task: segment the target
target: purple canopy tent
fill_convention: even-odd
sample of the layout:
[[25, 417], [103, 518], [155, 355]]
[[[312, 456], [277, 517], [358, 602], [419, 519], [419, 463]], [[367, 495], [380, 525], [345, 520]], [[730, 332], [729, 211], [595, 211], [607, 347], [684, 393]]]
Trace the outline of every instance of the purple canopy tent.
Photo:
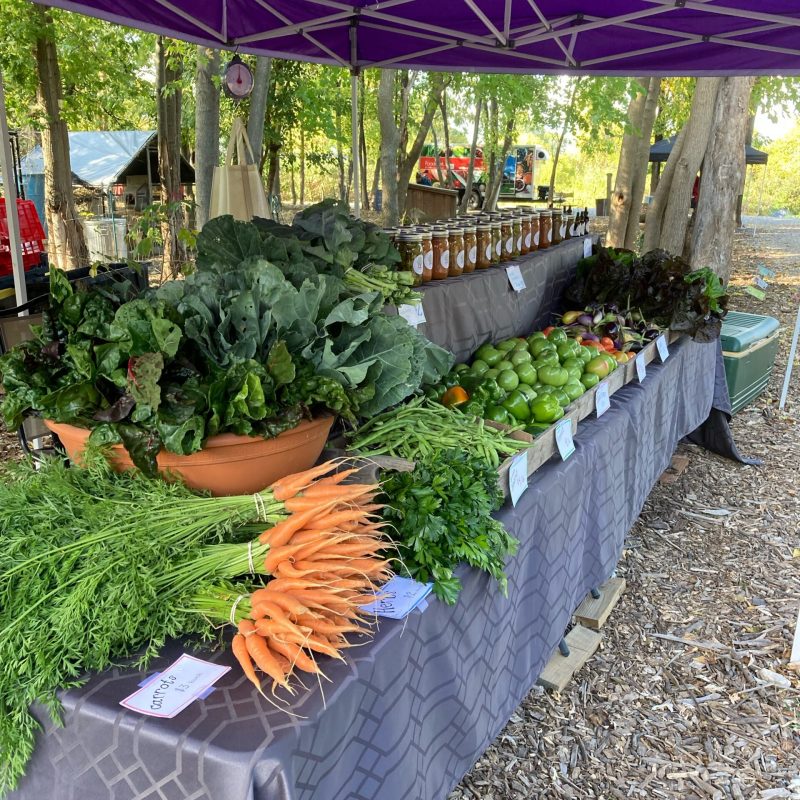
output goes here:
[[[211, 47], [340, 66], [352, 71], [351, 91], [353, 151], [357, 155], [356, 75], [364, 67], [418, 68], [427, 70], [616, 75], [665, 75], [800, 74], [800, 3], [793, 0], [473, 0], [262, 0], [38, 0], [46, 4]], [[355, 213], [360, 207], [359, 159], [353, 157]], [[6, 115], [0, 103], [0, 133]]]

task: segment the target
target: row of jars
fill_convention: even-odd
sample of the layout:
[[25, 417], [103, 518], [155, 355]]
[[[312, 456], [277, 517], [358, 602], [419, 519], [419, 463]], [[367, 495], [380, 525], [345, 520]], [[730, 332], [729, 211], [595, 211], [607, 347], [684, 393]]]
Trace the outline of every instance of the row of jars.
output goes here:
[[527, 209], [515, 209], [489, 213], [482, 213], [440, 221], [434, 224], [385, 229], [401, 254], [401, 270], [413, 272], [415, 285], [462, 275], [494, 266], [586, 233], [588, 225], [588, 213], [567, 213], [563, 210], [534, 211]]

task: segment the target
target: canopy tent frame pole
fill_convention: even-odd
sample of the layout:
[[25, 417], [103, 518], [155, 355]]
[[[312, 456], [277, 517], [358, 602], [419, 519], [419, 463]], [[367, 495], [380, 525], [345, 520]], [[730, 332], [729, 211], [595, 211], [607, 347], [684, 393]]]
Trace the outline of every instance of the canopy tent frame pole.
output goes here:
[[356, 218], [360, 218], [361, 214], [360, 154], [359, 142], [358, 105], [358, 91], [359, 69], [357, 65], [357, 41], [358, 17], [351, 19], [350, 36], [350, 78], [351, 100], [351, 155], [353, 186], [353, 213]]
[[779, 410], [783, 411], [786, 403], [798, 344], [798, 338], [800, 338], [800, 306], [798, 306], [798, 310], [786, 369], [779, 404]]
[[24, 270], [17, 203], [17, 192], [13, 166], [9, 131], [6, 111], [4, 82], [2, 70], [0, 68], [0, 171], [2, 171], [4, 182], [4, 191], [12, 268], [14, 283], [16, 305], [21, 306], [27, 302], [27, 290]]

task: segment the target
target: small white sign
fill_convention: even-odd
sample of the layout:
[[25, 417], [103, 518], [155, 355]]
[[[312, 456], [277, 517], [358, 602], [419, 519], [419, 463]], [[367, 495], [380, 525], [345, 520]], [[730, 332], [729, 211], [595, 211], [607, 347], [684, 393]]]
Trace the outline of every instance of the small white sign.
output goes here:
[[398, 314], [405, 319], [408, 323], [414, 327], [426, 322], [426, 320], [422, 304], [421, 302], [416, 304], [401, 304], [398, 308]]
[[433, 587], [432, 583], [423, 584], [412, 579], [399, 576], [395, 576], [380, 588], [376, 594], [376, 600], [372, 603], [361, 608], [363, 612], [393, 619], [402, 619], [422, 604], [430, 593]]
[[656, 345], [659, 356], [662, 363], [666, 361], [669, 356], [669, 352], [668, 345], [666, 337], [662, 335], [658, 337], [656, 341]]
[[766, 280], [759, 276], [755, 277], [755, 285], [764, 290], [768, 289], [769, 285]]
[[640, 383], [644, 381], [646, 377], [646, 365], [644, 351], [642, 351], [635, 357], [635, 363], [637, 375], [638, 379]]
[[528, 487], [528, 457], [527, 452], [521, 452], [515, 456], [512, 460], [509, 471], [509, 491], [512, 504], [515, 507], [519, 499]]
[[162, 718], [173, 718], [192, 702], [200, 697], [221, 677], [230, 670], [230, 667], [208, 662], [183, 653], [177, 661], [150, 679], [139, 689], [120, 702], [123, 707], [142, 714]]
[[506, 270], [509, 282], [511, 286], [516, 292], [520, 292], [526, 289], [526, 285], [519, 265], [515, 264], [507, 266]]
[[583, 244], [583, 252], [584, 258], [589, 258], [592, 254], [592, 241], [591, 237], [589, 237], [584, 239]]
[[564, 419], [556, 423], [555, 437], [558, 449], [561, 456], [562, 460], [566, 460], [575, 452], [575, 448], [572, 435], [572, 423], [570, 419]]
[[596, 416], [599, 418], [603, 414], [610, 408], [610, 398], [608, 384], [605, 382], [601, 382], [597, 387], [595, 395]]

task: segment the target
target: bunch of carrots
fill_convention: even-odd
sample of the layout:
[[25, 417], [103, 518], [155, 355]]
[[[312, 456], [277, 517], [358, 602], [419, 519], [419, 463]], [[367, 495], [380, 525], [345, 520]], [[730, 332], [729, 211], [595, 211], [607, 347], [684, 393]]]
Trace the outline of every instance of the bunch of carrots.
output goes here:
[[[379, 585], [391, 577], [390, 560], [380, 556], [389, 544], [382, 537], [383, 524], [377, 515], [383, 506], [374, 502], [378, 484], [343, 483], [357, 471], [349, 468], [334, 473], [338, 462], [330, 462], [272, 483], [269, 492], [276, 501], [282, 502], [289, 516], [261, 533], [258, 544], [269, 547], [258, 571], [273, 578], [248, 596], [238, 596], [231, 603], [227, 621], [236, 626], [232, 649], [245, 674], [261, 692], [261, 684], [256, 667], [271, 679], [273, 694], [279, 686], [292, 693], [290, 681], [296, 669], [324, 677], [315, 657], [319, 654], [341, 659], [341, 650], [349, 646], [345, 634], [367, 634], [371, 631], [362, 607], [374, 602]], [[211, 605], [206, 601], [204, 613], [209, 614]]]

